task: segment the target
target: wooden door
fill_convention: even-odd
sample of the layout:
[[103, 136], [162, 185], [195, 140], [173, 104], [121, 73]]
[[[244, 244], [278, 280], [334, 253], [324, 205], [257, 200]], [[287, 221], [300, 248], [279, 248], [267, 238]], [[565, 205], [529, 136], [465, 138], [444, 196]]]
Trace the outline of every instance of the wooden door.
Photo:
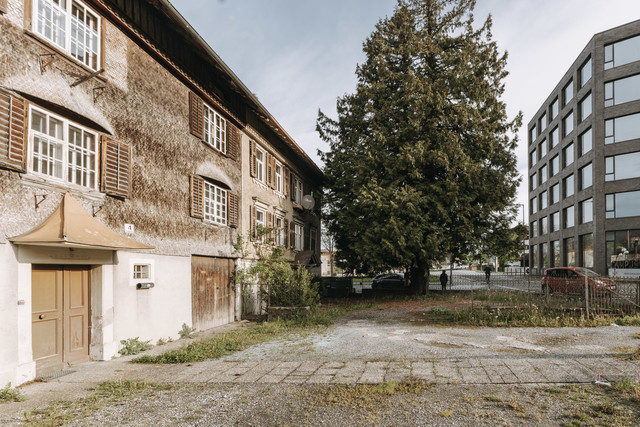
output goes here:
[[32, 270], [32, 335], [33, 357], [36, 362], [36, 371], [39, 376], [52, 371], [60, 369], [67, 363], [77, 363], [89, 360], [89, 271], [88, 267], [64, 266], [34, 266]]
[[232, 259], [196, 256], [192, 256], [192, 317], [193, 327], [202, 330], [232, 322], [235, 320], [235, 287], [233, 283], [234, 262]]

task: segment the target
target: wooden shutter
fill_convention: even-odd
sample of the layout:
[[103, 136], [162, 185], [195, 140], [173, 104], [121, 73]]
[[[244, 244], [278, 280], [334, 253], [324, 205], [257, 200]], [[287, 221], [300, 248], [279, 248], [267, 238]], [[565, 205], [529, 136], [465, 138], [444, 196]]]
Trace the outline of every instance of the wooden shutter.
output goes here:
[[25, 111], [26, 105], [25, 100], [0, 89], [0, 166], [17, 171], [22, 172], [26, 172], [26, 149], [25, 138], [26, 134], [25, 129], [27, 123]]
[[239, 160], [240, 146], [240, 130], [228, 121], [226, 121], [227, 125], [226, 135], [227, 139], [227, 154], [231, 159], [235, 160]]
[[273, 182], [274, 181], [273, 176], [273, 169], [272, 164], [273, 156], [269, 153], [267, 151], [266, 156], [266, 182], [269, 187], [272, 188], [274, 187]]
[[189, 91], [190, 122], [190, 130], [193, 135], [201, 139], [204, 139], [204, 104], [203, 100], [194, 93]]
[[284, 241], [284, 247], [287, 248], [289, 247], [289, 232], [288, 234], [289, 226], [289, 221], [286, 219], [284, 219], [283, 224], [283, 230], [282, 230], [284, 237], [283, 235]]
[[291, 190], [290, 189], [290, 171], [288, 167], [284, 166], [283, 165], [284, 173], [283, 179], [284, 193], [285, 197], [289, 196]]
[[253, 204], [251, 205], [250, 206], [250, 240], [255, 241], [257, 236], [256, 217], [256, 208]]
[[307, 226], [303, 228], [303, 244], [304, 250], [310, 250], [311, 248], [310, 240], [311, 238], [311, 232], [310, 227]]
[[250, 176], [255, 178], [256, 176], [256, 145], [255, 141], [251, 140], [250, 139], [249, 146], [249, 152], [250, 172]]
[[272, 239], [273, 239], [273, 215], [271, 212], [267, 211], [266, 216], [266, 227], [269, 228], [270, 228], [269, 234], [269, 238]]
[[291, 221], [290, 226], [290, 247], [291, 249], [295, 249], [295, 222], [293, 221]]
[[296, 179], [294, 174], [292, 173], [290, 173], [290, 199], [293, 201], [295, 201], [296, 193], [295, 183]]
[[130, 144], [113, 140], [104, 134], [102, 137], [102, 160], [101, 183], [101, 191], [107, 194], [118, 197], [129, 198], [131, 194], [131, 148]]
[[190, 178], [190, 215], [195, 218], [204, 219], [204, 180], [201, 176], [192, 175]]
[[227, 193], [228, 199], [227, 197], [228, 205], [228, 223], [229, 227], [236, 228], [238, 227], [239, 212], [239, 196], [236, 194], [229, 191]]

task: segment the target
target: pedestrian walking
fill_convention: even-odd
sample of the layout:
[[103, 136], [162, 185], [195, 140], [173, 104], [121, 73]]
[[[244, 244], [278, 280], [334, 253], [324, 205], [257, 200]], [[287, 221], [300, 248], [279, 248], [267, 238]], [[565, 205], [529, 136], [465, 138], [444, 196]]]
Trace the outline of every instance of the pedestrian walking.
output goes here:
[[491, 281], [490, 280], [491, 270], [491, 268], [488, 264], [484, 270], [485, 272], [485, 277], [487, 282]]
[[448, 280], [448, 276], [445, 271], [446, 270], [443, 270], [440, 276], [440, 280], [442, 291], [446, 290], [446, 288]]

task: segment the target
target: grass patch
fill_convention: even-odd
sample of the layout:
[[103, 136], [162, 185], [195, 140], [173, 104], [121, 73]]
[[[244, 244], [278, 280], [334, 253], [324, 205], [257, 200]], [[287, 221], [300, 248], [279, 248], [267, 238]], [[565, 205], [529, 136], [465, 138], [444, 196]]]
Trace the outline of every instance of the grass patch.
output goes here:
[[374, 307], [373, 302], [364, 304], [334, 306], [324, 310], [317, 310], [304, 317], [289, 319], [280, 319], [270, 322], [265, 322], [260, 325], [239, 329], [205, 340], [196, 341], [183, 346], [178, 349], [168, 351], [156, 356], [147, 355], [131, 360], [137, 363], [188, 363], [212, 359], [217, 359], [234, 352], [243, 350], [251, 346], [265, 342], [279, 336], [316, 330], [328, 327], [338, 318], [350, 312]]
[[11, 387], [11, 383], [8, 383], [4, 388], [0, 389], [0, 403], [13, 402], [18, 402], [26, 400], [25, 396], [21, 392], [20, 390]]
[[424, 320], [439, 325], [496, 327], [591, 327], [608, 326], [614, 323], [621, 326], [634, 325], [640, 325], [640, 316], [627, 316], [619, 318], [613, 318], [609, 316], [597, 316], [587, 317], [583, 312], [546, 309], [542, 309], [523, 307], [500, 307], [483, 306], [479, 307], [464, 307], [453, 310], [435, 308], [424, 312]]
[[24, 413], [25, 420], [28, 426], [61, 426], [74, 421], [82, 420], [105, 407], [120, 404], [142, 396], [148, 397], [152, 392], [170, 389], [172, 386], [162, 386], [141, 381], [128, 381], [105, 382], [92, 389], [93, 393], [87, 397], [79, 399], [73, 402], [61, 400], [54, 402], [45, 408]]
[[387, 400], [390, 396], [403, 395], [416, 395], [430, 389], [432, 384], [418, 381], [396, 382], [391, 381], [377, 384], [362, 384], [354, 385], [346, 384], [334, 385], [317, 389], [314, 393], [306, 395], [307, 403], [316, 406], [327, 406], [345, 408], [373, 409], [386, 404]]

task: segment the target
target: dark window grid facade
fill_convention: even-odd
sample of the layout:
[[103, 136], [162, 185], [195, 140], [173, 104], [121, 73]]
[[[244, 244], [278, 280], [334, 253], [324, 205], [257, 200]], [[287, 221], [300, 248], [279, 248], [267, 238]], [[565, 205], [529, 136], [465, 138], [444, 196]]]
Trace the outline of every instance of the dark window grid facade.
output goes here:
[[[561, 194], [559, 203], [536, 212], [531, 209], [529, 223], [538, 222], [559, 209], [562, 225], [558, 231], [533, 236], [530, 240], [530, 266], [538, 265], [538, 273], [545, 258], [551, 264], [557, 260], [556, 253], [541, 254], [542, 245], [550, 250], [557, 247], [556, 241], [560, 241], [561, 259], [563, 265], [582, 265], [586, 262], [593, 263], [593, 269], [602, 274], [607, 274], [605, 232], [640, 229], [640, 217], [605, 219], [605, 157], [638, 151], [640, 140], [627, 141], [605, 145], [604, 140], [605, 133], [604, 120], [640, 112], [640, 102], [629, 102], [608, 107], [604, 106], [604, 83], [640, 73], [640, 59], [625, 66], [624, 71], [618, 67], [605, 71], [602, 57], [605, 45], [640, 34], [640, 20], [617, 28], [596, 35], [576, 60], [571, 68], [559, 82], [535, 116], [531, 118], [530, 125], [535, 123], [538, 134], [536, 140], [531, 143], [529, 153], [545, 138], [548, 144], [547, 155], [529, 168], [529, 175], [540, 170], [543, 164], [550, 170], [550, 160], [560, 152], [560, 173], [529, 191], [529, 200], [534, 199], [539, 203], [540, 194], [544, 192], [548, 195], [557, 178], [561, 183]], [[612, 181], [606, 183], [606, 193], [640, 190], [640, 178], [620, 182]], [[593, 220], [586, 224], [580, 224], [579, 204], [590, 197], [593, 201]], [[579, 169], [592, 162], [592, 186], [583, 190], [579, 189]], [[592, 113], [578, 124], [579, 102], [591, 95]], [[577, 137], [592, 128], [593, 141], [591, 150], [583, 153]], [[569, 134], [562, 137], [562, 121], [570, 112], [574, 112], [574, 130]], [[573, 195], [565, 197], [562, 180], [573, 174], [575, 190]], [[572, 206], [574, 215], [574, 227], [564, 228], [564, 210]], [[573, 81], [573, 98], [563, 106], [563, 90], [569, 80]], [[581, 80], [581, 67], [588, 62], [591, 66], [591, 76], [586, 83]], [[560, 143], [552, 146], [550, 133], [557, 125], [560, 129]], [[564, 149], [572, 144], [573, 160], [567, 166]], [[540, 129], [542, 113], [546, 114], [546, 129]], [[587, 249], [582, 246], [585, 240], [584, 236], [591, 236], [586, 238]], [[556, 115], [552, 110], [555, 103], [557, 110]], [[567, 243], [571, 249], [568, 253], [565, 249]], [[534, 253], [538, 262], [533, 262]]]

